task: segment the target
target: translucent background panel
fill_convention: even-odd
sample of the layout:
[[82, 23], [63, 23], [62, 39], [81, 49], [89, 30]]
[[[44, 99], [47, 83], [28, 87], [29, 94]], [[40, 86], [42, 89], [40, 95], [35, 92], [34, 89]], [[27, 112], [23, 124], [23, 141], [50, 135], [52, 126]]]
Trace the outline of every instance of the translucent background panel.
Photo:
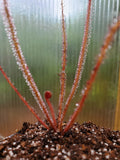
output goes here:
[[[48, 90], [52, 91], [53, 95], [51, 100], [54, 106], [57, 116], [58, 108], [58, 100], [60, 89], [59, 80], [59, 76], [61, 69], [62, 40], [61, 19], [61, 5], [59, 0], [17, 0], [8, 0], [11, 12], [12, 13], [21, 47], [26, 60], [34, 79], [43, 97], [44, 97], [44, 91]], [[114, 128], [115, 111], [117, 99], [118, 84], [120, 57], [120, 32], [118, 32], [115, 37], [114, 43], [109, 48], [106, 58], [103, 62], [92, 88], [82, 110], [77, 119], [81, 123], [85, 121], [92, 121], [97, 124], [107, 127]], [[120, 13], [120, 4], [119, 0], [93, 0], [92, 5], [91, 20], [89, 34], [89, 44], [86, 51], [87, 55], [84, 69], [80, 85], [71, 103], [70, 107], [66, 116], [66, 121], [68, 119], [75, 109], [75, 105], [81, 97], [81, 93], [85, 86], [87, 80], [90, 76], [91, 71], [93, 68], [107, 32], [111, 25], [116, 19]], [[88, 3], [88, 0], [65, 0], [64, 5], [64, 9], [67, 38], [67, 67], [66, 69], [67, 77], [66, 93], [65, 100], [69, 94], [74, 78], [83, 36]], [[19, 129], [24, 121], [35, 122], [36, 120], [27, 109], [7, 83], [2, 74], [0, 72], [0, 135], [6, 136], [14, 133], [16, 129]], [[21, 71], [19, 70], [12, 52], [5, 30], [3, 23], [2, 14], [0, 14], [0, 64], [16, 87], [31, 105], [37, 110], [41, 117], [43, 116], [30, 92], [28, 87], [23, 79]], [[0, 10], [2, 10], [2, 6], [0, 3]]]

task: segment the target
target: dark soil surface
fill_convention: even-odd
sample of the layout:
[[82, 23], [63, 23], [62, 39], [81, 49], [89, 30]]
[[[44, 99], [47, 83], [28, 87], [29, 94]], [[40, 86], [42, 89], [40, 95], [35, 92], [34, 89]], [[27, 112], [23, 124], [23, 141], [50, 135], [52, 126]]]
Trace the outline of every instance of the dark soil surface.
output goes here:
[[[63, 136], [59, 133], [58, 132], [54, 132], [52, 129], [48, 131], [44, 128], [38, 123], [34, 124], [25, 123], [23, 124], [23, 128], [18, 132], [13, 135], [6, 138], [1, 141], [0, 142], [0, 160], [4, 160], [4, 159], [8, 160], [12, 159], [12, 160], [16, 159], [19, 160], [44, 160], [42, 159], [49, 160], [102, 160], [106, 159], [111, 160], [120, 160], [120, 131], [112, 131], [109, 129], [99, 127], [94, 124], [90, 122], [87, 123], [83, 123], [82, 125], [77, 124], [79, 123], [74, 123], [74, 124], [70, 130]], [[64, 122], [63, 126], [63, 128], [65, 124]]]

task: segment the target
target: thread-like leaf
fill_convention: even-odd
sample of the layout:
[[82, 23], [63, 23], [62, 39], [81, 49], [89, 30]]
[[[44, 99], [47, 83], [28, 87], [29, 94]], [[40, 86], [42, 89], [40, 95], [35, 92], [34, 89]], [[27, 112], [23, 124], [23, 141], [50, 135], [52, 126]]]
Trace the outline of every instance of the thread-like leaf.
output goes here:
[[86, 56], [85, 53], [86, 55], [86, 51], [85, 51], [86, 49], [88, 37], [89, 33], [88, 34], [89, 30], [90, 19], [91, 7], [91, 0], [89, 0], [87, 12], [86, 21], [84, 32], [84, 35], [82, 44], [80, 53], [78, 61], [78, 64], [76, 72], [74, 81], [69, 95], [65, 104], [65, 107], [62, 115], [61, 122], [62, 125], [62, 122], [67, 111], [70, 103], [73, 97], [75, 92], [77, 89], [77, 87], [79, 84], [81, 77], [84, 65]]
[[13, 89], [19, 97], [27, 107], [32, 113], [41, 124], [47, 129], [49, 129], [49, 128], [41, 119], [35, 111], [28, 103], [25, 99], [20, 93], [17, 89], [13, 84], [4, 71], [0, 65], [0, 70], [3, 75], [9, 84]]
[[13, 51], [18, 65], [22, 72], [27, 84], [29, 87], [32, 93], [40, 108], [46, 117], [47, 119], [54, 129], [55, 129], [55, 127], [51, 120], [51, 119], [46, 108], [46, 106], [36, 85], [33, 79], [29, 69], [27, 65], [21, 49], [18, 38], [17, 39], [17, 34], [15, 26], [9, 9], [8, 6], [7, 0], [3, 0], [4, 10], [3, 9], [4, 13], [3, 14], [5, 26], [7, 30], [7, 34], [10, 41], [11, 46]]
[[73, 114], [70, 119], [65, 128], [63, 132], [64, 133], [70, 128], [77, 116], [81, 110], [83, 106], [85, 100], [91, 88], [94, 81], [99, 68], [102, 62], [105, 57], [106, 52], [109, 46], [112, 41], [115, 34], [120, 27], [120, 16], [118, 20], [115, 24], [114, 23], [111, 27], [106, 37], [102, 47], [101, 50], [100, 55], [99, 53], [98, 59], [94, 68], [91, 73], [90, 79], [88, 80], [85, 88], [84, 93], [81, 99], [78, 104], [78, 106]]
[[62, 108], [64, 99], [66, 84], [66, 74], [65, 72], [66, 64], [67, 48], [67, 40], [66, 33], [65, 24], [64, 9], [63, 4], [63, 0], [61, 0], [61, 4], [62, 20], [62, 33], [63, 41], [62, 56], [62, 70], [60, 76], [60, 86], [61, 84], [60, 88], [61, 87], [60, 89], [59, 102], [58, 118], [58, 123], [60, 123], [62, 111]]

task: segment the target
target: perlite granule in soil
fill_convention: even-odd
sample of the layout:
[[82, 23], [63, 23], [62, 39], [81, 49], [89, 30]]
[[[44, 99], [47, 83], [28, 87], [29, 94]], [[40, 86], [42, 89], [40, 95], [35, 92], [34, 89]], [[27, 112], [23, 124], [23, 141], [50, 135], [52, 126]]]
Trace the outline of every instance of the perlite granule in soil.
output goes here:
[[[42, 159], [49, 160], [85, 160], [83, 159], [90, 160], [101, 160], [105, 159], [114, 160], [120, 160], [120, 131], [112, 131], [109, 129], [104, 128], [97, 126], [94, 124], [90, 122], [86, 123], [81, 124], [75, 123], [69, 131], [63, 135], [62, 135], [58, 132], [54, 132], [54, 130], [53, 129], [47, 130], [38, 123], [32, 124], [28, 123], [24, 123], [22, 129], [16, 133], [0, 141], [0, 160], [6, 159], [19, 160], [19, 159], [24, 160], [44, 160]], [[66, 123], [64, 123], [63, 128], [65, 127]]]

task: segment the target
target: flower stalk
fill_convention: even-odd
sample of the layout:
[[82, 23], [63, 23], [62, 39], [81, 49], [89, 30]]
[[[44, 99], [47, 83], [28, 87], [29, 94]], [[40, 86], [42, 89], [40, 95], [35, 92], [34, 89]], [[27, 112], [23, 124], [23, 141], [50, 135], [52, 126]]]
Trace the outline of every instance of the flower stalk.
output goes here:
[[48, 106], [50, 110], [51, 114], [55, 127], [57, 126], [55, 115], [54, 109], [52, 104], [51, 103], [49, 99], [52, 97], [52, 93], [50, 91], [46, 91], [45, 94], [45, 99]]

